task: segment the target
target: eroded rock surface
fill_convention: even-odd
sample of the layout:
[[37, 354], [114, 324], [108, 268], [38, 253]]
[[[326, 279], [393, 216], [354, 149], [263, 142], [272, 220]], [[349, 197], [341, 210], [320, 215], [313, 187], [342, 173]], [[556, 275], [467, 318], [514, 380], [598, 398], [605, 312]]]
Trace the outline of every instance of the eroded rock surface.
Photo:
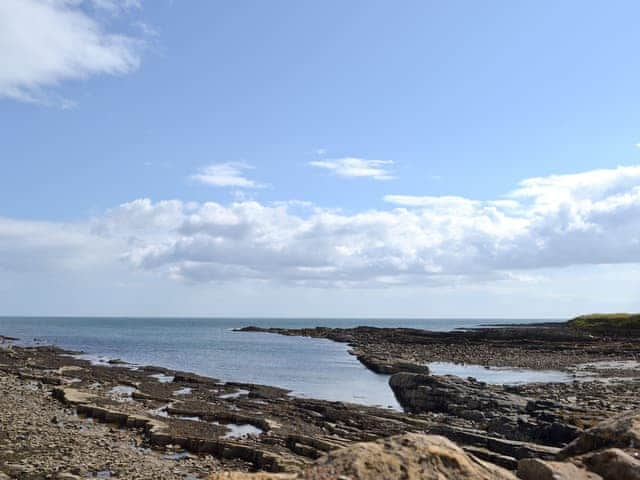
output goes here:
[[635, 449], [640, 449], [640, 414], [636, 411], [623, 414], [602, 422], [596, 426], [584, 432], [559, 453], [561, 458], [565, 458], [574, 456], [600, 449], [613, 447]]
[[606, 480], [640, 480], [640, 461], [638, 451], [631, 454], [617, 448], [615, 449], [609, 449], [591, 454], [583, 460], [589, 469], [601, 475]]
[[[466, 453], [452, 442], [441, 436], [414, 434], [405, 434], [371, 442], [359, 443], [343, 449], [333, 451], [293, 478], [301, 480], [333, 480], [343, 478], [353, 480], [440, 480], [445, 479], [468, 480], [516, 480], [515, 476], [506, 470], [486, 462]], [[250, 474], [237, 476], [238, 480], [254, 480], [260, 478]], [[223, 475], [214, 475], [212, 479], [219, 480], [227, 478]]]
[[602, 480], [602, 477], [579, 467], [571, 463], [565, 462], [544, 461], [539, 459], [524, 459], [519, 462], [517, 474], [519, 479], [526, 480]]

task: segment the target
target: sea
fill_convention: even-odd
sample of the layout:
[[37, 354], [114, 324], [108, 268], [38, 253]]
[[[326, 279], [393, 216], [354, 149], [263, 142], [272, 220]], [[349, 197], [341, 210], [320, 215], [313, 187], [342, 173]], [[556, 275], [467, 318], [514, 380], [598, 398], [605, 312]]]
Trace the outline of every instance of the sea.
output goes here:
[[[264, 327], [298, 328], [319, 326], [334, 327], [353, 327], [361, 325], [384, 327], [405, 327], [444, 331], [460, 328], [471, 328], [489, 324], [537, 323], [544, 320], [484, 319], [393, 319], [251, 318], [139, 318], [71, 317], [0, 317], [0, 335], [17, 337], [22, 345], [52, 344], [66, 349], [84, 352], [83, 358], [98, 362], [118, 359], [138, 365], [152, 365], [196, 373], [221, 380], [272, 385], [290, 390], [292, 395], [335, 401], [342, 401], [395, 409], [400, 408], [388, 384], [388, 375], [375, 374], [363, 367], [355, 357], [349, 354], [347, 345], [328, 340], [250, 332], [235, 332], [236, 328], [252, 325]], [[440, 372], [446, 373], [444, 367], [439, 365]], [[527, 372], [518, 371], [518, 378]], [[503, 370], [503, 375], [514, 374]]]

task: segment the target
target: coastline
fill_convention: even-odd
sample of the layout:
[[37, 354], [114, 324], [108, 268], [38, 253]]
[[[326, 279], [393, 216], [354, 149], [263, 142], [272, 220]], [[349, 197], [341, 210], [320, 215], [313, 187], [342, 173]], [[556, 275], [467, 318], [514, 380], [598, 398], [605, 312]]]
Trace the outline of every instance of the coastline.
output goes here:
[[[492, 326], [452, 330], [447, 332], [423, 330], [411, 328], [360, 327], [346, 328], [314, 327], [298, 329], [250, 326], [236, 329], [241, 332], [260, 332], [291, 336], [322, 338], [348, 344], [352, 352], [367, 368], [379, 373], [396, 373], [411, 368], [421, 372], [422, 367], [430, 362], [447, 362], [479, 365], [487, 367], [507, 367], [537, 369], [554, 369], [572, 372], [584, 364], [608, 361], [640, 361], [640, 333], [616, 335], [596, 335], [571, 328], [565, 323], [535, 323]], [[609, 371], [594, 370], [594, 375], [608, 377], [617, 372]]]
[[[20, 347], [4, 336], [0, 353], [0, 373], [7, 396], [3, 394], [0, 407], [7, 412], [19, 411], [20, 425], [7, 428], [0, 458], [0, 471], [13, 476], [21, 468], [34, 468], [75, 479], [108, 471], [113, 478], [202, 478], [217, 471], [245, 471], [298, 472], [326, 453], [364, 441], [410, 433], [440, 434], [458, 443], [467, 453], [512, 470], [525, 458], [551, 459], [589, 428], [615, 415], [640, 408], [640, 382], [637, 369], [610, 363], [611, 368], [585, 368], [579, 382], [541, 383], [512, 386], [490, 385], [471, 379], [431, 375], [425, 362], [461, 358], [486, 365], [528, 367], [553, 367], [573, 371], [583, 362], [630, 361], [639, 357], [633, 339], [600, 337], [539, 326], [513, 329], [482, 329], [459, 332], [431, 332], [409, 329], [359, 327], [354, 329], [258, 329], [269, 333], [315, 336], [349, 344], [360, 361], [373, 372], [392, 374], [390, 386], [408, 413], [345, 403], [293, 397], [283, 388], [234, 382], [222, 383], [213, 378], [152, 366], [132, 366], [119, 361], [97, 365], [53, 346]], [[103, 455], [90, 457], [61, 448], [67, 427]], [[19, 438], [37, 431], [48, 441], [36, 451]], [[33, 412], [16, 409], [22, 399], [26, 399]], [[494, 354], [489, 358], [479, 344], [489, 345]], [[428, 399], [417, 393], [429, 389]], [[110, 442], [109, 449], [98, 446]], [[541, 349], [542, 342], [552, 346]]]

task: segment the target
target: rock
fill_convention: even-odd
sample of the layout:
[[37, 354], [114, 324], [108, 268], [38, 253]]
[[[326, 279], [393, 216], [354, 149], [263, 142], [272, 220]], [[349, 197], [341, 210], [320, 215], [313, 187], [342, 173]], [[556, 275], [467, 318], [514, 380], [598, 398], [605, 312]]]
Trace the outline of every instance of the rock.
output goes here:
[[523, 480], [602, 480], [602, 477], [598, 475], [579, 468], [574, 464], [566, 462], [545, 461], [538, 459], [524, 459], [519, 461], [517, 473], [518, 477]]
[[640, 448], [640, 412], [635, 411], [614, 417], [608, 420], [603, 421], [594, 427], [585, 431], [563, 449], [559, 453], [558, 457], [562, 459], [606, 448]]
[[478, 413], [489, 414], [495, 416], [524, 412], [526, 407], [527, 399], [496, 388], [490, 388], [484, 383], [451, 376], [436, 376], [403, 372], [391, 376], [389, 384], [399, 402], [405, 409], [414, 413], [433, 412], [447, 413], [474, 420], [479, 420]]
[[470, 479], [479, 480], [514, 480], [514, 476], [506, 470], [482, 461], [471, 455], [466, 454], [463, 450], [444, 437], [431, 435], [415, 434], [406, 434], [370, 442], [355, 444], [349, 447], [331, 452], [302, 473], [300, 478], [306, 480], [326, 480], [344, 477], [354, 480], [389, 480], [401, 478], [407, 480], [432, 480], [449, 478], [460, 480]]
[[16, 476], [25, 475], [31, 473], [32, 469], [27, 466], [18, 464], [6, 463], [4, 467], [12, 476]]
[[401, 372], [405, 372], [418, 373], [428, 375], [430, 372], [427, 365], [422, 365], [405, 361], [383, 358], [371, 355], [357, 355], [358, 360], [369, 369], [376, 373], [383, 374], [393, 374]]
[[188, 372], [175, 372], [173, 382], [178, 383], [203, 384], [208, 384], [213, 385], [217, 384], [218, 380], [216, 379], [206, 377], [192, 373]]
[[444, 436], [457, 443], [467, 446], [472, 446], [485, 449], [500, 455], [504, 455], [517, 459], [536, 457], [546, 459], [553, 460], [559, 452], [558, 448], [551, 447], [527, 442], [516, 441], [487, 435], [483, 431], [452, 426], [443, 424], [430, 427], [430, 432], [436, 434]]
[[492, 419], [487, 423], [486, 428], [489, 433], [496, 434], [511, 439], [518, 439], [558, 447], [563, 447], [578, 437], [583, 430], [573, 425], [562, 422], [560, 417], [549, 412], [541, 411], [537, 411], [524, 415], [502, 415]]
[[213, 475], [210, 480], [276, 480], [280, 479], [313, 480], [442, 480], [446, 479], [465, 480], [516, 480], [515, 476], [508, 471], [467, 454], [460, 448], [444, 437], [412, 433], [390, 437], [372, 442], [357, 443], [351, 446], [331, 452], [297, 475], [285, 474], [249, 474], [234, 472]]
[[250, 474], [242, 472], [224, 472], [213, 474], [208, 480], [294, 480], [298, 478], [296, 474], [281, 474], [259, 473]]
[[640, 480], [640, 461], [622, 450], [614, 448], [603, 451], [594, 453], [583, 459], [584, 463], [588, 466], [589, 469], [601, 475], [604, 480]]
[[56, 474], [54, 478], [57, 480], [81, 480], [81, 477], [78, 476], [73, 474], [64, 472], [59, 472], [61, 473]]

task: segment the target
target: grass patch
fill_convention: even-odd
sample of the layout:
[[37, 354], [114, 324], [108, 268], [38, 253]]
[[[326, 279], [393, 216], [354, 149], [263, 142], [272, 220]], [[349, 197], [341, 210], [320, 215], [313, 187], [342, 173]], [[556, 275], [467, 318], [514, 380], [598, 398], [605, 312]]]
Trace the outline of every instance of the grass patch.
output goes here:
[[583, 330], [596, 331], [636, 330], [640, 330], [640, 314], [617, 313], [611, 314], [593, 314], [580, 316], [573, 319], [567, 323], [570, 327]]

